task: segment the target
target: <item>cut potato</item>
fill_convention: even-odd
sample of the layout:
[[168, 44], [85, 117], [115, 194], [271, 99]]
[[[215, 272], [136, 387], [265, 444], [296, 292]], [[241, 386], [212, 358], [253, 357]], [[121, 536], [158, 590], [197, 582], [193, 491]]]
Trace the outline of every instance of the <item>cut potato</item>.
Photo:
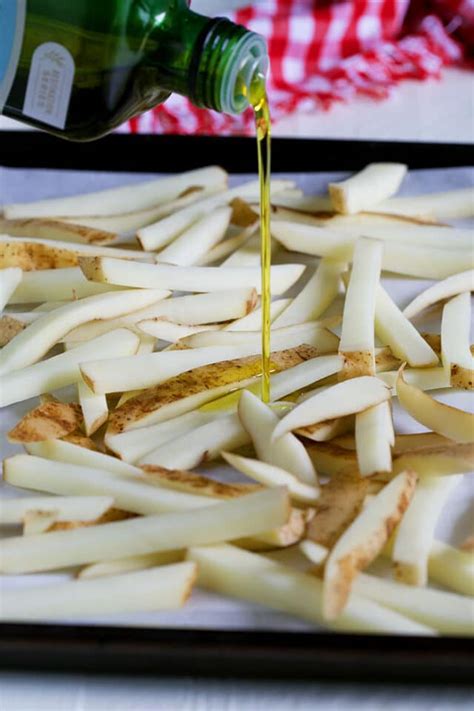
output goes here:
[[337, 212], [345, 214], [352, 214], [371, 209], [382, 201], [393, 196], [398, 190], [407, 172], [407, 166], [399, 163], [373, 163], [368, 165], [361, 171], [347, 179], [338, 183], [329, 183], [329, 193], [333, 209]]
[[82, 244], [89, 244], [104, 245], [112, 243], [116, 240], [117, 236], [115, 232], [93, 228], [80, 224], [74, 224], [52, 219], [42, 218], [32, 218], [28, 219], [0, 220], [0, 232], [14, 236], [42, 238]]
[[390, 347], [393, 354], [402, 361], [406, 361], [411, 367], [430, 367], [438, 365], [439, 360], [437, 355], [426, 341], [396, 305], [380, 284], [377, 289], [375, 312], [375, 333], [381, 341]]
[[266, 486], [286, 486], [292, 499], [297, 502], [305, 504], [314, 504], [318, 500], [319, 494], [319, 487], [307, 485], [292, 474], [276, 466], [254, 459], [252, 459], [227, 452], [221, 452], [222, 455], [225, 460], [229, 464], [242, 473]]
[[51, 304], [53, 310], [59, 306], [56, 302], [64, 302], [113, 291], [117, 291], [121, 288], [87, 281], [79, 267], [69, 267], [56, 269], [45, 269], [37, 271], [23, 272], [23, 278], [10, 298], [9, 304], [26, 304], [43, 302], [44, 310], [48, 310], [45, 306]]
[[279, 467], [292, 474], [298, 479], [306, 484], [314, 487], [317, 483], [316, 473], [309, 457], [302, 443], [297, 440], [291, 433], [287, 433], [276, 442], [272, 442], [272, 434], [279, 421], [278, 416], [264, 403], [253, 394], [248, 391], [243, 391], [239, 401], [238, 412], [241, 423], [252, 439], [258, 458], [269, 464]]
[[398, 473], [406, 468], [410, 468], [414, 470], [421, 476], [448, 476], [459, 473], [470, 473], [474, 466], [474, 445], [465, 443], [457, 444], [452, 442], [447, 445], [428, 447], [419, 450], [411, 451], [406, 451], [393, 459], [393, 474]]
[[374, 329], [375, 306], [382, 262], [383, 248], [382, 242], [366, 238], [358, 238], [354, 249], [352, 269], [348, 283], [344, 308], [339, 353], [344, 359], [344, 367], [340, 374], [343, 379], [375, 374]]
[[25, 447], [28, 453], [35, 456], [67, 464], [72, 464], [93, 469], [105, 470], [117, 476], [130, 476], [141, 475], [141, 470], [116, 458], [98, 451], [93, 451], [68, 441], [49, 439], [51, 440], [26, 444]]
[[64, 403], [56, 401], [41, 404], [26, 414], [7, 435], [10, 442], [24, 443], [29, 442], [40, 442], [45, 440], [58, 439], [74, 432], [81, 428], [83, 424], [83, 418], [80, 406], [76, 403]]
[[173, 323], [163, 319], [155, 318], [138, 322], [137, 329], [151, 336], [154, 344], [156, 339], [170, 343], [175, 343], [189, 336], [205, 331], [217, 330], [221, 327], [218, 324], [213, 326], [208, 324], [199, 326], [191, 326]]
[[255, 224], [244, 229], [236, 235], [227, 238], [217, 244], [199, 259], [194, 263], [198, 266], [208, 266], [224, 260], [246, 244], [258, 228], [258, 223]]
[[462, 475], [447, 477], [424, 477], [420, 480], [410, 503], [396, 532], [392, 553], [395, 571], [395, 577], [401, 582], [420, 587], [426, 586], [428, 579], [428, 560], [434, 537], [434, 532], [440, 512], [453, 489], [461, 482]]
[[[260, 305], [250, 313], [243, 317], [234, 321], [223, 328], [226, 331], [258, 331], [261, 329], [262, 321], [262, 308]], [[272, 301], [270, 307], [270, 320], [272, 324], [287, 307], [292, 302], [292, 298], [283, 298]]]
[[161, 566], [165, 566], [183, 561], [185, 553], [184, 551], [161, 551], [163, 552], [147, 554], [87, 565], [80, 570], [76, 577], [82, 580], [87, 579], [87, 580], [109, 576], [115, 576], [139, 570], [145, 570]]
[[69, 331], [84, 322], [96, 317], [111, 318], [149, 305], [163, 298], [168, 294], [158, 289], [116, 292], [88, 297], [54, 310], [32, 323], [3, 348], [0, 357], [0, 373], [8, 373], [12, 371], [17, 371], [36, 362]]
[[302, 427], [338, 417], [359, 412], [390, 399], [390, 391], [385, 384], [378, 379], [370, 376], [364, 376], [348, 380], [327, 388], [300, 403], [277, 424], [273, 433], [273, 441], [277, 440], [288, 432]]
[[97, 395], [90, 390], [86, 383], [80, 381], [78, 385], [79, 402], [82, 413], [86, 435], [91, 436], [107, 421], [109, 413], [106, 397], [103, 395]]
[[429, 429], [460, 443], [474, 443], [474, 415], [459, 409], [435, 400], [417, 387], [406, 382], [403, 368], [401, 368], [396, 383], [397, 393], [400, 404], [415, 419]]
[[444, 367], [449, 372], [451, 386], [470, 390], [474, 389], [474, 358], [471, 352], [470, 343], [471, 315], [471, 300], [469, 292], [463, 292], [446, 303], [443, 310], [441, 334], [442, 356]]
[[[404, 370], [404, 379], [408, 384], [416, 387], [423, 391], [450, 388], [450, 380], [449, 375], [443, 367], [436, 367], [434, 368], [408, 368]], [[389, 371], [377, 373], [377, 377], [387, 385], [392, 391], [392, 395], [396, 394], [397, 383], [399, 370], [387, 370]]]
[[[174, 212], [167, 217], [138, 230], [137, 235], [143, 249], [150, 251], [160, 249], [171, 242], [200, 218], [219, 206], [227, 204], [237, 197], [247, 200], [258, 199], [259, 193], [259, 184], [257, 180], [232, 188], [201, 200], [196, 204], [192, 204]], [[270, 188], [273, 194], [292, 186], [291, 181], [273, 180]]]
[[10, 219], [36, 217], [77, 217], [83, 215], [106, 216], [126, 213], [151, 208], [175, 199], [186, 190], [194, 186], [225, 185], [228, 175], [220, 168], [216, 166], [207, 167], [132, 185], [118, 187], [100, 191], [67, 197], [49, 199], [26, 203], [13, 204], [4, 206], [4, 213], [6, 218]]
[[304, 287], [282, 314], [273, 321], [273, 328], [281, 328], [318, 319], [333, 302], [339, 291], [340, 277], [346, 266], [344, 262], [339, 262], [324, 258], [320, 263], [316, 271]]
[[271, 560], [267, 557], [239, 549], [230, 545], [191, 547], [186, 557], [198, 564], [198, 584], [215, 592], [266, 606], [308, 621], [314, 624], [332, 629], [348, 631], [406, 634], [433, 634], [431, 629], [360, 596], [353, 594], [345, 610], [337, 620], [327, 622], [322, 615], [322, 582], [313, 576], [305, 574]]
[[388, 400], [356, 414], [355, 421], [355, 436], [358, 466], [361, 476], [371, 476], [380, 473], [392, 471], [392, 462], [391, 447], [394, 442], [394, 432], [390, 405]]
[[125, 329], [118, 329], [90, 341], [70, 351], [60, 354], [49, 359], [15, 371], [2, 376], [2, 386], [0, 390], [0, 408], [11, 404], [79, 382], [81, 378], [79, 364], [92, 358], [112, 358], [130, 356], [138, 350], [139, 340], [136, 335]]
[[227, 483], [202, 475], [189, 471], [183, 470], [169, 469], [158, 466], [150, 465], [142, 465], [142, 469], [145, 475], [151, 482], [155, 482], [161, 486], [185, 493], [197, 494], [204, 497], [209, 497], [215, 499], [226, 499], [238, 497], [247, 494], [251, 493], [262, 488], [258, 485], [245, 483]]
[[434, 581], [463, 595], [474, 596], [474, 557], [472, 553], [461, 550], [440, 541], [434, 541], [429, 555], [428, 568], [429, 578]]
[[217, 458], [223, 450], [234, 450], [250, 442], [250, 437], [242, 426], [236, 412], [207, 423], [183, 434], [174, 439], [170, 440], [146, 453], [139, 461], [139, 465], [155, 465], [168, 468], [192, 469], [206, 462]]
[[50, 496], [46, 497], [38, 496], [36, 497], [10, 498], [2, 500], [0, 507], [0, 525], [8, 525], [21, 523], [24, 519], [25, 515], [32, 512], [37, 513], [54, 513], [54, 521], [67, 521], [77, 519], [85, 521], [93, 521], [102, 516], [107, 510], [111, 508], [114, 502], [113, 498], [108, 496]]
[[[162, 288], [170, 288], [176, 291], [208, 292], [242, 288], [254, 288], [260, 291], [260, 269], [256, 267], [237, 267], [233, 268], [207, 267], [167, 265], [163, 264], [127, 263], [124, 270], [121, 265], [121, 260], [104, 257], [80, 258], [80, 267], [87, 278], [93, 281], [147, 289]], [[305, 269], [304, 265], [296, 264], [284, 264], [271, 267], [272, 294], [277, 295], [283, 293], [297, 281]]]
[[383, 213], [394, 214], [419, 216], [432, 214], [438, 218], [447, 219], [458, 219], [474, 217], [474, 197], [473, 188], [467, 188], [454, 190], [438, 193], [438, 192], [408, 197], [394, 197], [377, 205], [375, 209]]
[[341, 417], [327, 420], [322, 422], [297, 429], [295, 432], [299, 435], [316, 442], [326, 442], [344, 434], [349, 431], [353, 431], [355, 419], [352, 415]]
[[134, 518], [101, 526], [86, 527], [73, 530], [52, 532], [47, 535], [11, 538], [0, 541], [1, 561], [1, 572], [12, 573], [41, 571], [168, 550], [175, 550], [193, 545], [204, 545], [236, 539], [261, 533], [286, 523], [290, 511], [289, 500], [284, 488], [271, 488], [234, 499], [209, 505], [211, 501], [206, 499], [208, 506], [192, 511]]
[[98, 320], [91, 321], [69, 332], [65, 338], [68, 343], [87, 340], [119, 327], [126, 327], [139, 333], [148, 333], [150, 329], [142, 328], [143, 322], [167, 320], [171, 322], [191, 326], [225, 321], [248, 314], [254, 308], [257, 298], [256, 291], [252, 289], [238, 289], [208, 294], [188, 295], [171, 299], [164, 299], [146, 308], [137, 310], [116, 319]]
[[0, 290], [0, 315], [8, 303], [11, 297], [21, 282], [23, 274], [22, 270], [18, 267], [12, 267], [8, 268], [1, 269]]
[[157, 255], [157, 262], [177, 265], [188, 266], [195, 264], [213, 247], [223, 239], [230, 222], [232, 214], [232, 207], [222, 206], [204, 216], [192, 225]]
[[4, 583], [1, 593], [0, 618], [5, 621], [19, 621], [56, 619], [85, 616], [111, 615], [120, 613], [145, 612], [175, 609], [181, 607], [189, 597], [196, 575], [196, 565], [188, 562], [184, 562], [142, 571], [95, 579], [77, 580], [23, 589], [8, 589]]
[[419, 313], [433, 304], [439, 301], [450, 298], [466, 291], [470, 291], [474, 290], [474, 270], [470, 269], [448, 277], [441, 282], [433, 285], [420, 294], [405, 308], [403, 313], [407, 318], [411, 319]]
[[299, 548], [303, 555], [314, 564], [319, 566], [324, 563], [330, 551], [325, 547], [312, 541], [313, 540], [306, 539], [299, 544]]
[[472, 599], [444, 591], [429, 589], [418, 589], [393, 581], [362, 573], [354, 583], [354, 592], [364, 597], [394, 610], [408, 617], [447, 635], [470, 635], [474, 634], [473, 611], [473, 603]]
[[105, 435], [104, 442], [108, 449], [123, 460], [130, 463], [135, 463], [149, 452], [163, 444], [207, 423], [219, 416], [219, 413], [206, 413], [198, 411], [190, 411], [183, 414], [153, 425], [139, 427], [115, 434], [107, 430]]
[[344, 608], [347, 602], [353, 582], [359, 572], [368, 566], [380, 552], [403, 515], [414, 493], [417, 478], [415, 473], [407, 471], [400, 474], [379, 492], [355, 519], [338, 540], [327, 559], [324, 576], [323, 601], [323, 613], [326, 619], [335, 619]]
[[23, 517], [23, 535], [26, 536], [39, 534], [47, 532], [57, 522], [57, 512], [54, 508], [49, 511], [40, 511], [36, 510], [26, 511]]
[[[113, 413], [109, 422], [108, 435], [127, 430], [159, 423], [181, 415], [216, 399], [229, 392], [236, 391], [256, 381], [261, 373], [261, 360], [258, 355], [245, 358], [218, 362], [190, 370], [175, 377], [130, 399]], [[272, 355], [272, 371], [277, 372], [302, 362], [306, 355], [306, 349], [294, 349], [289, 351], [277, 352]]]

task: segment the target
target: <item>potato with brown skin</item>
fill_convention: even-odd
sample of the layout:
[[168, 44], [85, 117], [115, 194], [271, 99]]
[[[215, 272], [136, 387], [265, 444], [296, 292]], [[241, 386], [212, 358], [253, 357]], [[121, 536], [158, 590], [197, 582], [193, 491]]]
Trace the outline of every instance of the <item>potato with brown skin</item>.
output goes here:
[[7, 315], [3, 315], [0, 319], [0, 347], [4, 346], [8, 343], [19, 333], [25, 328], [27, 324], [11, 316]]
[[159, 485], [187, 493], [197, 494], [203, 496], [226, 499], [244, 495], [262, 488], [259, 484], [241, 484], [239, 483], [231, 484], [213, 479], [209, 477], [184, 470], [172, 470], [162, 467], [154, 465], [143, 465], [141, 468], [147, 478], [151, 483], [155, 482]]
[[63, 222], [59, 220], [44, 218], [32, 218], [28, 219], [20, 219], [4, 220], [0, 219], [0, 233], [4, 233], [12, 236], [29, 237], [52, 239], [89, 244], [103, 245], [113, 242], [117, 237], [116, 233], [108, 231], [96, 229], [80, 224]]
[[83, 420], [80, 406], [76, 403], [49, 402], [40, 405], [26, 414], [7, 435], [10, 442], [37, 442], [52, 439], [59, 439], [72, 434], [82, 427]]

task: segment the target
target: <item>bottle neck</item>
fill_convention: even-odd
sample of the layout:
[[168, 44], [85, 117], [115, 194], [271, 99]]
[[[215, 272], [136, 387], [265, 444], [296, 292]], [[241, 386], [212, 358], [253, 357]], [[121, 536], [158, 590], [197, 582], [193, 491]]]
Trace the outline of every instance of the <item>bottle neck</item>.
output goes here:
[[258, 82], [263, 83], [268, 67], [268, 57], [264, 38], [224, 18], [208, 18], [187, 10], [184, 18], [179, 24], [179, 37], [174, 26], [171, 37], [168, 31], [165, 37], [161, 29], [161, 38], [157, 37], [157, 49], [151, 61], [159, 70], [161, 88], [186, 96], [197, 106], [231, 114], [242, 113], [252, 102], [252, 88]]

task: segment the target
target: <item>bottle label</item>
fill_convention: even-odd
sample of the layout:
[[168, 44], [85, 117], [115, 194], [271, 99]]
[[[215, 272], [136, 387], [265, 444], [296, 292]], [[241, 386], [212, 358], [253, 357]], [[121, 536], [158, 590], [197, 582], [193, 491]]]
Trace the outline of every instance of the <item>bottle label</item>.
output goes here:
[[25, 21], [26, 0], [0, 0], [0, 113], [2, 112], [11, 89], [16, 72], [18, 64], [23, 37]]
[[68, 111], [75, 71], [75, 65], [73, 57], [65, 47], [55, 42], [47, 42], [38, 46], [33, 53], [23, 108], [23, 114], [51, 126], [62, 129], [64, 128]]

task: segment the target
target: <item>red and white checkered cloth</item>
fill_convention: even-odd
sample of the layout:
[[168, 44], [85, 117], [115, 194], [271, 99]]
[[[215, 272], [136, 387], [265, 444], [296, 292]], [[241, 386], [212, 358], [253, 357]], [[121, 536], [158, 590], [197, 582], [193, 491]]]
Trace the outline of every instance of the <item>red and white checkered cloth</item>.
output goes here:
[[[474, 0], [262, 0], [227, 16], [231, 19], [264, 36], [267, 40], [271, 63], [268, 90], [273, 118], [277, 119], [296, 110], [308, 112], [330, 108], [334, 102], [348, 101], [358, 93], [378, 99], [385, 98], [402, 79], [439, 78], [443, 66], [472, 62], [474, 42]], [[195, 108], [185, 97], [174, 95], [164, 104], [129, 122], [127, 129], [133, 132], [193, 134], [247, 134], [253, 131], [253, 118], [251, 110], [237, 117]]]

